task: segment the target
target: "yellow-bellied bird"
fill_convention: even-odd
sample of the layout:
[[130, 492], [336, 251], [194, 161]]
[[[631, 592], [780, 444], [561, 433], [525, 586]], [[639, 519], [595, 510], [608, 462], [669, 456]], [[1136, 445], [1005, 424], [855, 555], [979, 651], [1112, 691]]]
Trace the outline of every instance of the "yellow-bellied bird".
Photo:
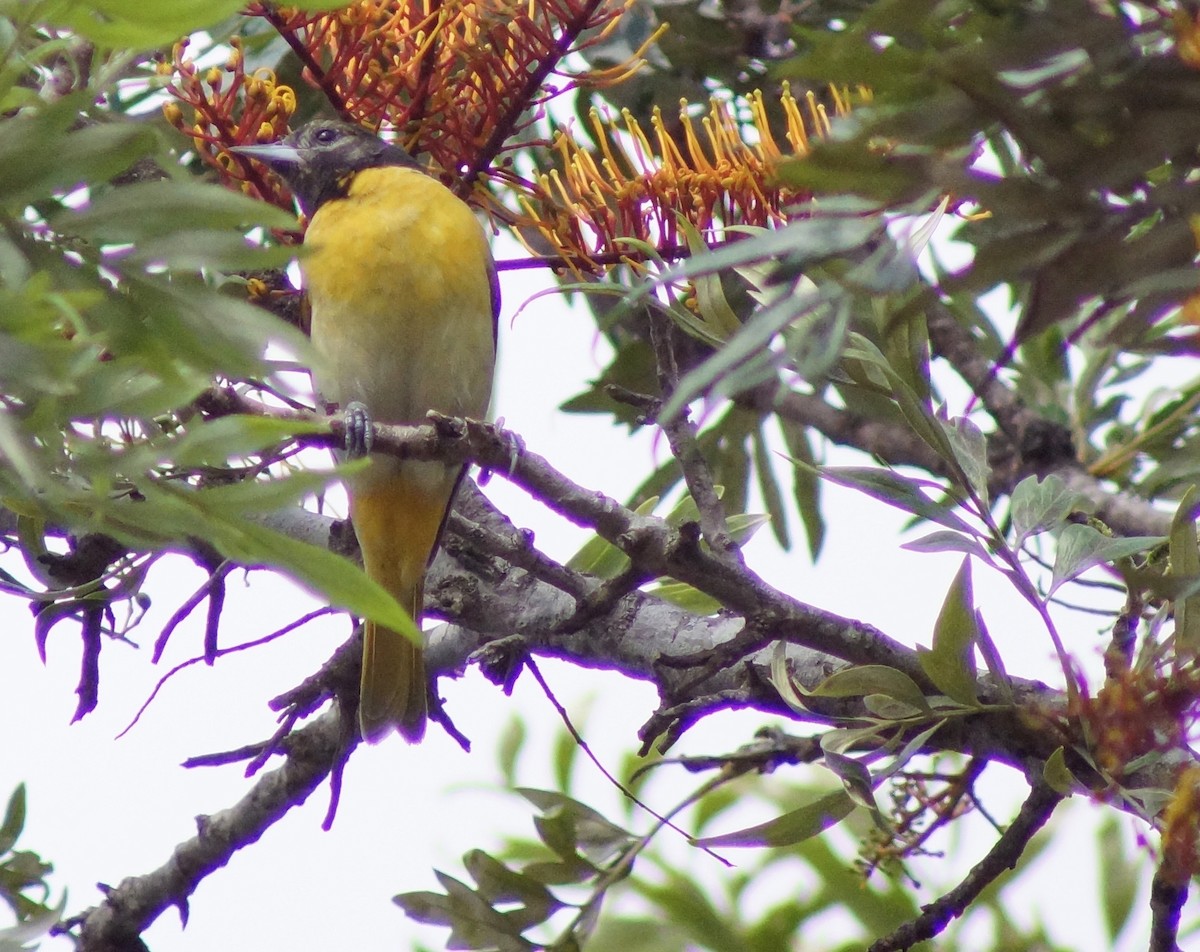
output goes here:
[[[320, 394], [347, 412], [348, 432], [359, 437], [350, 452], [367, 452], [370, 420], [395, 424], [421, 423], [430, 409], [454, 416], [481, 418], [487, 411], [492, 386], [499, 293], [494, 264], [483, 229], [468, 206], [438, 181], [424, 173], [404, 150], [355, 125], [334, 121], [314, 121], [274, 145], [244, 147], [236, 150], [264, 162], [288, 183], [309, 223], [304, 242], [308, 250], [301, 263], [310, 305], [312, 339], [325, 364], [316, 382]], [[462, 474], [462, 467], [374, 454], [370, 466], [349, 482], [350, 512], [368, 576], [383, 586], [420, 624], [425, 573]], [[359, 724], [363, 738], [374, 743], [395, 727], [412, 743], [421, 739], [425, 729], [428, 688], [421, 649], [402, 635], [369, 622], [365, 622]]]

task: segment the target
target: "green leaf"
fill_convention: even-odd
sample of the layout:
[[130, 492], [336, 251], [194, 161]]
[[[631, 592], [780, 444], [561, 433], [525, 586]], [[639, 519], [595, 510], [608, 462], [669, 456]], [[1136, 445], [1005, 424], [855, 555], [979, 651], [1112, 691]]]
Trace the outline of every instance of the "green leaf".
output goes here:
[[976, 610], [977, 645], [989, 672], [992, 676], [1002, 700], [1010, 704], [1014, 702], [1015, 696], [1011, 679], [1008, 674], [999, 651], [986, 626], [981, 612]]
[[71, 31], [109, 49], [146, 50], [167, 45], [182, 37], [215, 24], [239, 11], [245, 5], [239, 0], [173, 0], [163, 3], [146, 3], [141, 0], [85, 0], [85, 2], [62, 2], [43, 6], [42, 14], [48, 22]]
[[732, 832], [704, 838], [696, 841], [696, 845], [703, 847], [777, 847], [793, 845], [815, 836], [844, 819], [853, 811], [856, 805], [855, 801], [845, 789], [839, 789], [821, 797], [815, 801], [762, 824]]
[[[956, 515], [950, 506], [930, 499], [924, 494], [927, 487], [941, 489], [935, 482], [900, 475], [890, 470], [865, 467], [825, 467], [817, 469], [821, 476], [837, 484], [860, 491], [887, 504], [913, 515], [935, 522], [953, 530], [970, 535], [976, 534], [967, 523]], [[804, 465], [800, 460], [792, 460], [798, 465]]]
[[[600, 536], [596, 534], [586, 542], [575, 555], [570, 558], [565, 565], [571, 570], [603, 579], [614, 578], [627, 568], [630, 563], [628, 558], [622, 551]], [[658, 504], [659, 496], [652, 496], [641, 503], [634, 511], [640, 515], [649, 515]]]
[[[760, 425], [751, 434], [755, 472], [758, 478], [758, 483], [776, 540], [782, 549], [789, 550], [790, 544], [787, 528], [787, 516], [779, 484], [775, 477], [774, 468], [763, 429]], [[793, 467], [793, 472], [799, 471]]]
[[931, 553], [955, 551], [974, 556], [988, 564], [993, 564], [993, 559], [985, 547], [976, 539], [958, 532], [947, 530], [937, 530], [918, 539], [902, 544], [901, 548], [911, 551]]
[[1165, 540], [1156, 536], [1141, 536], [1118, 538], [1107, 536], [1090, 525], [1071, 524], [1064, 527], [1058, 538], [1051, 583], [1048, 594], [1052, 595], [1061, 585], [1094, 567], [1126, 558], [1161, 544]]
[[1043, 777], [1053, 790], [1065, 796], [1069, 796], [1081, 786], [1066, 764], [1064, 748], [1060, 746], [1053, 752], [1044, 765], [1042, 773]]
[[235, 524], [211, 525], [207, 537], [223, 555], [242, 565], [268, 564], [285, 572], [307, 589], [335, 605], [401, 634], [417, 645], [423, 645], [422, 634], [407, 611], [380, 585], [371, 579], [355, 564], [323, 547], [308, 544], [242, 519]]
[[[742, 322], [727, 301], [722, 285], [720, 272], [697, 276], [693, 283], [699, 313], [711, 335], [719, 341], [727, 340], [742, 327]], [[694, 224], [681, 214], [676, 214], [676, 225], [684, 236], [692, 256], [702, 255], [710, 250]]]
[[827, 767], [841, 779], [845, 790], [857, 804], [865, 807], [873, 813], [879, 814], [873, 791], [874, 784], [869, 770], [861, 761], [834, 750], [823, 750], [823, 760]]
[[980, 429], [967, 417], [960, 417], [950, 420], [938, 420], [954, 453], [955, 460], [978, 499], [986, 503], [989, 497], [989, 479], [991, 468], [987, 459], [987, 441]]
[[828, 303], [837, 293], [831, 289], [811, 289], [787, 296], [773, 304], [756, 312], [728, 342], [711, 357], [685, 374], [658, 414], [660, 422], [667, 422], [677, 417], [691, 401], [699, 397], [720, 381], [731, 376], [737, 368], [754, 360], [770, 358], [768, 345], [773, 338], [794, 321]]
[[825, 535], [825, 525], [820, 506], [821, 496], [821, 480], [807, 429], [779, 415], [778, 419], [789, 457], [800, 464], [793, 467], [793, 478], [792, 495], [805, 530], [811, 559], [815, 562], [820, 555]]
[[846, 668], [831, 675], [809, 693], [810, 696], [831, 697], [853, 697], [874, 694], [887, 696], [918, 711], [929, 711], [929, 705], [922, 691], [910, 677], [897, 669], [881, 665], [861, 665]]
[[773, 649], [768, 680], [777, 691], [782, 699], [790, 708], [798, 713], [807, 714], [809, 710], [803, 699], [801, 686], [791, 677], [787, 662], [787, 647], [785, 642], [777, 641]]
[[687, 611], [700, 616], [707, 616], [716, 613], [723, 606], [720, 601], [687, 583], [675, 581], [666, 581], [647, 588], [647, 593], [677, 606]]
[[31, 203], [47, 199], [56, 192], [69, 190], [84, 182], [97, 186], [130, 167], [137, 160], [151, 153], [157, 147], [157, 137], [145, 124], [129, 121], [108, 121], [73, 130], [80, 114], [92, 106], [92, 95], [86, 92], [67, 96], [52, 104], [4, 121], [4, 136], [0, 138], [0, 204], [18, 212]]
[[565, 858], [573, 857], [578, 851], [595, 864], [606, 863], [636, 839], [631, 833], [612, 823], [595, 810], [561, 793], [530, 788], [517, 788], [516, 792], [534, 804], [544, 814], [540, 819], [567, 820], [571, 840], [556, 838], [554, 842], [546, 841], [548, 846]]
[[1120, 825], [1115, 816], [1107, 816], [1096, 831], [1097, 847], [1100, 854], [1100, 880], [1103, 914], [1111, 945], [1115, 947], [1119, 936], [1128, 922], [1141, 887], [1140, 863], [1129, 855]]
[[519, 936], [519, 928], [508, 920], [506, 915], [493, 907], [482, 895], [457, 879], [439, 871], [435, 871], [436, 877], [445, 890], [450, 903], [451, 919], [451, 934], [447, 942], [449, 948], [493, 948], [507, 952], [524, 952], [533, 948], [533, 944]]
[[821, 382], [844, 352], [854, 311], [852, 298], [843, 295], [838, 301], [827, 300], [798, 313], [794, 321], [784, 330], [787, 352], [791, 359], [791, 367], [799, 377], [815, 386]]
[[953, 700], [968, 706], [977, 706], [974, 648], [978, 638], [978, 628], [973, 596], [970, 558], [965, 558], [948, 591], [934, 628], [932, 649], [918, 648], [919, 659], [923, 670], [940, 690]]
[[527, 736], [527, 730], [523, 719], [515, 715], [509, 719], [498, 740], [496, 748], [496, 756], [503, 780], [505, 786], [510, 787], [515, 784], [517, 762], [521, 751], [524, 747]]
[[[1200, 575], [1200, 542], [1198, 538], [1195, 517], [1196, 486], [1192, 485], [1186, 491], [1180, 501], [1172, 521], [1169, 537], [1170, 575], [1174, 577], [1195, 578]], [[1192, 650], [1200, 649], [1200, 594], [1193, 594], [1175, 600], [1173, 607], [1176, 623], [1176, 639], [1180, 645]]]
[[957, 456], [948, 436], [944, 430], [941, 418], [933, 412], [928, 397], [917, 393], [910, 384], [893, 368], [892, 363], [874, 343], [860, 334], [852, 333], [846, 352], [847, 360], [860, 361], [871, 378], [881, 380], [880, 389], [889, 392], [897, 407], [913, 432], [950, 466], [958, 466]]
[[254, 227], [298, 231], [298, 224], [294, 215], [274, 206], [220, 186], [199, 182], [164, 180], [129, 185], [106, 192], [80, 211], [66, 211], [54, 217], [52, 223], [56, 229], [100, 242], [118, 243], [187, 234], [196, 229], [212, 231], [242, 231]]
[[859, 746], [871, 748], [883, 747], [883, 735], [890, 725], [871, 723], [865, 726], [837, 728], [822, 733], [820, 742], [823, 751], [845, 752]]
[[1014, 538], [1013, 547], [1018, 550], [1027, 539], [1034, 535], [1059, 527], [1070, 513], [1077, 510], [1089, 511], [1093, 508], [1086, 497], [1068, 488], [1060, 477], [1052, 474], [1040, 480], [1035, 476], [1026, 477], [1014, 489], [1010, 498], [1010, 512]]
[[563, 904], [541, 883], [508, 867], [503, 863], [481, 850], [472, 850], [464, 856], [464, 866], [478, 887], [478, 892], [493, 908], [512, 903], [519, 904], [520, 909], [510, 909], [505, 912], [506, 919], [521, 931], [543, 922]]
[[429, 891], [413, 891], [393, 896], [393, 902], [401, 908], [407, 916], [415, 921], [431, 925], [446, 927], [451, 926], [453, 919], [450, 900], [446, 895]]
[[30, 952], [38, 947], [27, 944], [47, 936], [54, 927], [59, 924], [66, 906], [67, 896], [66, 891], [56, 907], [50, 908], [35, 904], [30, 905], [34, 912], [22, 921], [10, 927], [0, 930], [0, 951], [5, 952]]
[[8, 801], [3, 821], [0, 825], [0, 856], [10, 851], [15, 844], [24, 827], [26, 812], [26, 798], [25, 787], [23, 783], [15, 788]]
[[225, 465], [232, 460], [243, 458], [270, 448], [300, 435], [328, 432], [328, 424], [316, 419], [308, 420], [285, 419], [246, 414], [223, 417], [207, 421], [198, 426], [189, 426], [181, 436], [154, 441], [147, 449], [160, 455], [161, 459], [181, 468]]
[[694, 878], [668, 868], [663, 868], [661, 883], [637, 882], [633, 888], [655, 906], [662, 921], [675, 924], [696, 943], [688, 948], [702, 948], [708, 952], [745, 952], [745, 945], [736, 921], [731, 921], [729, 915], [715, 904], [709, 889], [701, 888]]
[[782, 228], [761, 231], [751, 238], [728, 243], [718, 249], [694, 256], [658, 276], [654, 281], [634, 290], [630, 296], [635, 301], [653, 292], [656, 286], [691, 279], [708, 274], [717, 274], [737, 267], [785, 258], [793, 274], [808, 263], [822, 260], [864, 247], [879, 230], [879, 223], [863, 217], [814, 217], [796, 219]]

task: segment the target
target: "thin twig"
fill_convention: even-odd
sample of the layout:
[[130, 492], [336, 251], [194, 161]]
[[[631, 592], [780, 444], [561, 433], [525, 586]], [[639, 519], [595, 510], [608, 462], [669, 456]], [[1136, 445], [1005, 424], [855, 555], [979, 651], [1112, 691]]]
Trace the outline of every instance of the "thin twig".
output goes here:
[[[743, 561], [741, 551], [729, 534], [724, 508], [717, 494], [709, 465], [697, 444], [696, 428], [686, 408], [669, 420], [658, 421], [680, 466], [687, 486], [699, 513], [701, 531], [711, 550], [739, 562]], [[663, 399], [668, 400], [678, 385], [679, 379], [674, 337], [677, 332], [669, 317], [654, 308], [646, 308], [644, 312], [649, 326], [651, 343], [655, 354], [657, 372]]]
[[1062, 795], [1056, 792], [1039, 777], [1012, 823], [982, 860], [974, 866], [962, 882], [948, 893], [923, 908], [920, 915], [870, 946], [868, 952], [896, 952], [908, 949], [939, 934], [952, 919], [962, 914], [978, 897], [983, 890], [1007, 870], [1015, 867], [1034, 836], [1049, 819], [1062, 799]]
[[[327, 606], [310, 612], [298, 619], [267, 635], [257, 639], [217, 651], [214, 658], [257, 647], [277, 639], [321, 616], [333, 613], [334, 609]], [[165, 685], [167, 681], [186, 668], [201, 662], [210, 663], [208, 658], [203, 655], [188, 659], [175, 666], [161, 677], [150, 694], [129, 723], [115, 738], [120, 739], [134, 727]]]
[[[579, 747], [606, 779], [629, 800], [655, 818], [660, 826], [667, 826], [690, 841], [692, 837], [667, 818], [660, 814], [642, 800], [606, 768], [574, 725], [569, 714], [550, 688], [535, 661], [531, 658], [526, 658], [525, 664], [558, 714], [568, 732]], [[703, 850], [726, 866], [732, 866], [729, 862], [708, 848]]]

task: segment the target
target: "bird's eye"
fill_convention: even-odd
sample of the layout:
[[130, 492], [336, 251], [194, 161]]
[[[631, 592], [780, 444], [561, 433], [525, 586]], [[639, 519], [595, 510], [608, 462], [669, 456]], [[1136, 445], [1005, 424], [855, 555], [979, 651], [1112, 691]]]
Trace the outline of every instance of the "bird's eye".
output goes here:
[[330, 128], [321, 128], [315, 132], [314, 137], [318, 143], [329, 144], [337, 139], [337, 130]]

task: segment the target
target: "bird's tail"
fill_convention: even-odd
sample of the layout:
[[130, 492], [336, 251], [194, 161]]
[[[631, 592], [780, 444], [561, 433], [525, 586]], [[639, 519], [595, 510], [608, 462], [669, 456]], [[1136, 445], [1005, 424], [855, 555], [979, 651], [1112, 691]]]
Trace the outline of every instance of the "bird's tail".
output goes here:
[[[423, 600], [423, 585], [426, 568], [436, 543], [452, 491], [431, 491], [406, 477], [398, 476], [351, 490], [351, 514], [368, 576], [383, 586], [409, 612], [419, 627]], [[412, 744], [424, 736], [427, 713], [427, 685], [422, 650], [402, 634], [368, 621], [364, 627], [364, 648], [359, 711], [360, 732], [365, 740], [375, 743], [395, 727]]]

